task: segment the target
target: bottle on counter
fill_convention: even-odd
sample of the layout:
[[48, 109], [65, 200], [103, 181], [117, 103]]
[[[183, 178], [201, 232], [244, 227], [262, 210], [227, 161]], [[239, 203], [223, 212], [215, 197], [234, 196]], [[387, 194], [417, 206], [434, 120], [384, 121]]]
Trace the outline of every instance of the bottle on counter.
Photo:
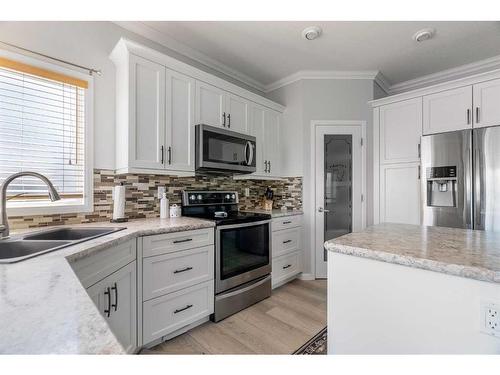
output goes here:
[[160, 218], [162, 219], [169, 218], [169, 201], [166, 195], [166, 190], [164, 186], [160, 186], [159, 188], [158, 186], [158, 196], [160, 200]]

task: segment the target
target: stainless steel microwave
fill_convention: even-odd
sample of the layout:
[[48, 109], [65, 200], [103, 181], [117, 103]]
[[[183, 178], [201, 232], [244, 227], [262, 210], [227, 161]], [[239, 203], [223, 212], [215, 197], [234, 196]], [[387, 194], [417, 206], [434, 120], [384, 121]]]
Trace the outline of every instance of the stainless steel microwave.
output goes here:
[[224, 129], [203, 124], [200, 124], [195, 127], [196, 143], [195, 167], [197, 173], [240, 174], [246, 174], [256, 172], [256, 138], [252, 136]]

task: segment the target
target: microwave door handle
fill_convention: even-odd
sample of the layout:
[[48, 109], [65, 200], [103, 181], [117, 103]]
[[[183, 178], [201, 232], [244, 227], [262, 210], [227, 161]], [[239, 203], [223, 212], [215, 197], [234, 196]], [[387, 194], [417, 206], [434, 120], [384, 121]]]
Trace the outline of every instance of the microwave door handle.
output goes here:
[[246, 165], [249, 166], [251, 165], [253, 161], [254, 153], [252, 145], [253, 144], [249, 141], [248, 140], [245, 147], [245, 151]]

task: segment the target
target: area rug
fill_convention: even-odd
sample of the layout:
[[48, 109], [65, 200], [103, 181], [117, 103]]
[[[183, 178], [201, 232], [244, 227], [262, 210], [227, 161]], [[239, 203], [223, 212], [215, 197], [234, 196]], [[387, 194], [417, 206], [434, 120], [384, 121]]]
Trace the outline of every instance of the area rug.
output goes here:
[[299, 355], [320, 355], [327, 354], [327, 327], [324, 328], [310, 340], [300, 348], [292, 354]]

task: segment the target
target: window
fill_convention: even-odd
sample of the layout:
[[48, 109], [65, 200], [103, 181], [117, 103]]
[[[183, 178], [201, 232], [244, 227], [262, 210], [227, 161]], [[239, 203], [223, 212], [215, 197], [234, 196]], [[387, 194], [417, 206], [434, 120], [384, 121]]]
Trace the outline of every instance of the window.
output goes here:
[[67, 75], [67, 70], [51, 65], [52, 71], [44, 68], [23, 62], [26, 57], [16, 60], [0, 56], [0, 182], [13, 173], [24, 171], [35, 171], [47, 176], [52, 182], [62, 198], [59, 202], [49, 202], [46, 185], [36, 178], [26, 177], [18, 178], [10, 183], [7, 195], [9, 214], [25, 214], [88, 211], [92, 205], [90, 153], [87, 140], [90, 129], [88, 119], [89, 77], [79, 78], [82, 74], [71, 72], [79, 76]]

